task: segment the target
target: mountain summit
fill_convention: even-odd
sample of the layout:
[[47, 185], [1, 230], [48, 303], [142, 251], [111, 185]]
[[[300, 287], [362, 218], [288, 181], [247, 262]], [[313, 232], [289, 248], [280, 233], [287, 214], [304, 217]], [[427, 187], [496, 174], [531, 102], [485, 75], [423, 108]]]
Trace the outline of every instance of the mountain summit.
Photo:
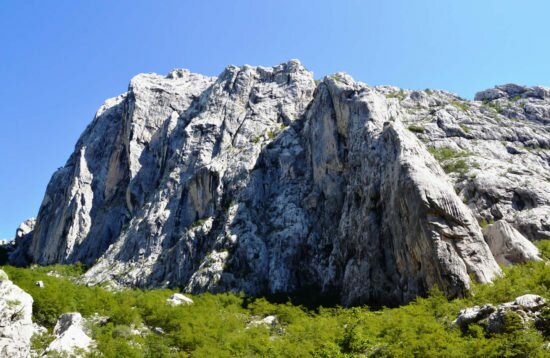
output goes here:
[[36, 220], [19, 233], [11, 262], [20, 265], [82, 262], [92, 266], [82, 279], [91, 284], [103, 282], [142, 287], [182, 287], [189, 292], [242, 291], [254, 295], [283, 293], [335, 297], [343, 305], [369, 304], [392, 305], [406, 303], [437, 285], [448, 297], [463, 296], [470, 287], [470, 278], [486, 283], [502, 273], [498, 265], [538, 259], [538, 252], [530, 241], [550, 237], [550, 88], [504, 85], [478, 93], [472, 102], [441, 90], [410, 91], [387, 86], [370, 87], [341, 72], [318, 81], [297, 60], [272, 67], [228, 66], [217, 79], [177, 69], [164, 76], [144, 73], [133, 78], [126, 93], [106, 101], [82, 135], [65, 166], [53, 174]]

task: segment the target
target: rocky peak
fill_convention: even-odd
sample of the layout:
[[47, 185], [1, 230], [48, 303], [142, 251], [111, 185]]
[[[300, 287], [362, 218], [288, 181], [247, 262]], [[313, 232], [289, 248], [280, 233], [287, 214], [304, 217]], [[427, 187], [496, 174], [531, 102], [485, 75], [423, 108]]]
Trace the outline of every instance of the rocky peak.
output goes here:
[[[365, 303], [391, 305], [407, 302], [437, 285], [450, 297], [463, 296], [470, 286], [470, 276], [481, 282], [488, 282], [501, 273], [494, 257], [509, 257], [510, 252], [526, 261], [538, 255], [520, 255], [527, 241], [550, 236], [548, 209], [550, 205], [550, 134], [546, 123], [550, 123], [550, 104], [543, 89], [506, 85], [482, 92], [471, 102], [445, 91], [411, 91], [389, 86], [370, 87], [341, 72], [327, 77], [317, 84], [299, 61], [293, 60], [274, 67], [228, 66], [216, 79], [177, 69], [166, 76], [146, 74], [132, 78], [128, 92], [105, 103], [81, 137], [67, 164], [53, 175], [27, 246], [21, 245], [12, 257], [14, 262], [67, 263], [79, 261], [95, 263], [82, 279], [90, 284], [107, 281], [119, 285], [184, 287], [190, 292], [237, 290], [255, 295], [277, 293], [333, 298], [346, 305]], [[491, 235], [489, 247], [480, 228], [499, 219], [508, 223], [503, 235]]]
[[27, 220], [20, 224], [16, 231], [15, 240], [21, 239], [33, 231], [36, 223], [36, 219], [32, 218]]

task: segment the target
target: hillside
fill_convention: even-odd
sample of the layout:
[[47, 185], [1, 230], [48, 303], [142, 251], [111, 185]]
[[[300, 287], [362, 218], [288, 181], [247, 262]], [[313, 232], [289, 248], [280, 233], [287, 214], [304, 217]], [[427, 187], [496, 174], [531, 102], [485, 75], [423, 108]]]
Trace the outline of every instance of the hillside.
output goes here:
[[[542, 308], [536, 320], [523, 321], [509, 314], [500, 333], [488, 332], [485, 322], [471, 323], [464, 330], [453, 324], [460, 310], [474, 305], [497, 304], [510, 301], [527, 293], [535, 293], [550, 298], [550, 267], [540, 261], [505, 269], [505, 277], [497, 279], [493, 285], [474, 285], [472, 295], [468, 298], [449, 301], [437, 289], [427, 298], [419, 298], [404, 307], [373, 310], [366, 306], [352, 308], [299, 306], [288, 301], [229, 294], [203, 294], [191, 297], [194, 304], [173, 306], [167, 300], [175, 291], [158, 289], [148, 290], [127, 289], [113, 293], [101, 287], [88, 287], [73, 283], [85, 270], [81, 265], [22, 268], [3, 267], [12, 280], [34, 297], [33, 320], [49, 330], [33, 336], [32, 348], [37, 354], [43, 351], [54, 338], [52, 332], [58, 318], [62, 313], [78, 311], [88, 320], [89, 333], [95, 343], [95, 350], [80, 356], [101, 357], [223, 357], [245, 356], [280, 357], [498, 357], [540, 357], [549, 355], [550, 309]], [[550, 253], [550, 240], [539, 243], [546, 259]], [[44, 287], [35, 286], [35, 281], [43, 281]]]

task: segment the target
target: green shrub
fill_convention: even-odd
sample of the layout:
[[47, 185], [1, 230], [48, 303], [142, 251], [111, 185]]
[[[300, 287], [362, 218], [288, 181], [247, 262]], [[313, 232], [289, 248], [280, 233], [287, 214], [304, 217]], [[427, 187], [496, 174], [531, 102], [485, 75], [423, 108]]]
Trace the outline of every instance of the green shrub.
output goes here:
[[489, 225], [494, 223], [494, 220], [490, 220], [488, 221], [484, 218], [482, 218], [480, 222], [479, 223], [479, 224], [481, 228], [485, 228]]
[[424, 127], [417, 125], [409, 125], [408, 128], [411, 132], [418, 133], [424, 133], [425, 131]]
[[41, 353], [45, 351], [49, 344], [53, 341], [55, 337], [51, 334], [47, 332], [40, 334], [36, 333], [32, 336], [31, 343], [31, 349], [39, 353]]
[[400, 91], [394, 91], [387, 94], [386, 93], [386, 98], [393, 99], [391, 98], [395, 98], [399, 100], [400, 101], [404, 100], [406, 98], [406, 94], [404, 90], [402, 89], [398, 90]]
[[523, 322], [521, 318], [516, 312], [510, 311], [506, 311], [504, 314], [504, 329], [505, 333], [511, 333], [515, 332], [524, 328]]
[[458, 109], [462, 110], [463, 111], [468, 111], [470, 107], [468, 103], [461, 101], [454, 100], [456, 101], [452, 101], [451, 104]]
[[471, 156], [473, 154], [468, 152], [462, 151], [456, 151], [452, 149], [448, 148], [439, 148], [429, 147], [428, 150], [434, 157], [437, 160], [442, 164], [442, 167], [446, 173], [451, 173], [455, 172], [464, 175], [468, 171], [469, 167], [468, 163], [462, 158]]
[[450, 159], [458, 158], [463, 157], [467, 157], [472, 155], [473, 154], [468, 152], [462, 151], [457, 151], [450, 148], [441, 148], [429, 147], [428, 150], [438, 161], [442, 161]]
[[543, 309], [535, 322], [535, 325], [538, 330], [542, 332], [542, 334], [546, 337], [550, 337], [550, 308], [547, 307]]
[[201, 219], [194, 221], [190, 226], [191, 229], [199, 227], [203, 225], [206, 221], [206, 219]]
[[465, 133], [469, 133], [471, 130], [468, 126], [461, 123], [460, 122], [459, 126]]
[[496, 102], [484, 101], [483, 104], [483, 106], [490, 109], [499, 114], [501, 114], [503, 111], [502, 107]]

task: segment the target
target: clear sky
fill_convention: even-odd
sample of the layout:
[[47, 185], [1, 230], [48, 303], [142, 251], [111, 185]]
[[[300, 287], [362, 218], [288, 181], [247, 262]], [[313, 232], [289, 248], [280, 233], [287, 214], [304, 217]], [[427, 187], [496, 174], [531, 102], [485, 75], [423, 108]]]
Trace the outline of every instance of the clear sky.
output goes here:
[[373, 85], [388, 84], [414, 89], [435, 88], [447, 89], [469, 99], [476, 91], [507, 82], [550, 86], [550, 45], [548, 19], [550, 0], [470, 0], [403, 0], [399, 1], [365, 0], [314, 1], [286, 0], [151, 1], [129, 0], [50, 0], [0, 0], [0, 238], [12, 237], [18, 224], [25, 219], [36, 215], [50, 176], [56, 168], [63, 166], [79, 136], [104, 100], [124, 92], [131, 77], [140, 72], [166, 73], [173, 68], [185, 68], [208, 75], [218, 75], [227, 64], [273, 65], [296, 57], [319, 78], [338, 71], [348, 72], [356, 79]]

